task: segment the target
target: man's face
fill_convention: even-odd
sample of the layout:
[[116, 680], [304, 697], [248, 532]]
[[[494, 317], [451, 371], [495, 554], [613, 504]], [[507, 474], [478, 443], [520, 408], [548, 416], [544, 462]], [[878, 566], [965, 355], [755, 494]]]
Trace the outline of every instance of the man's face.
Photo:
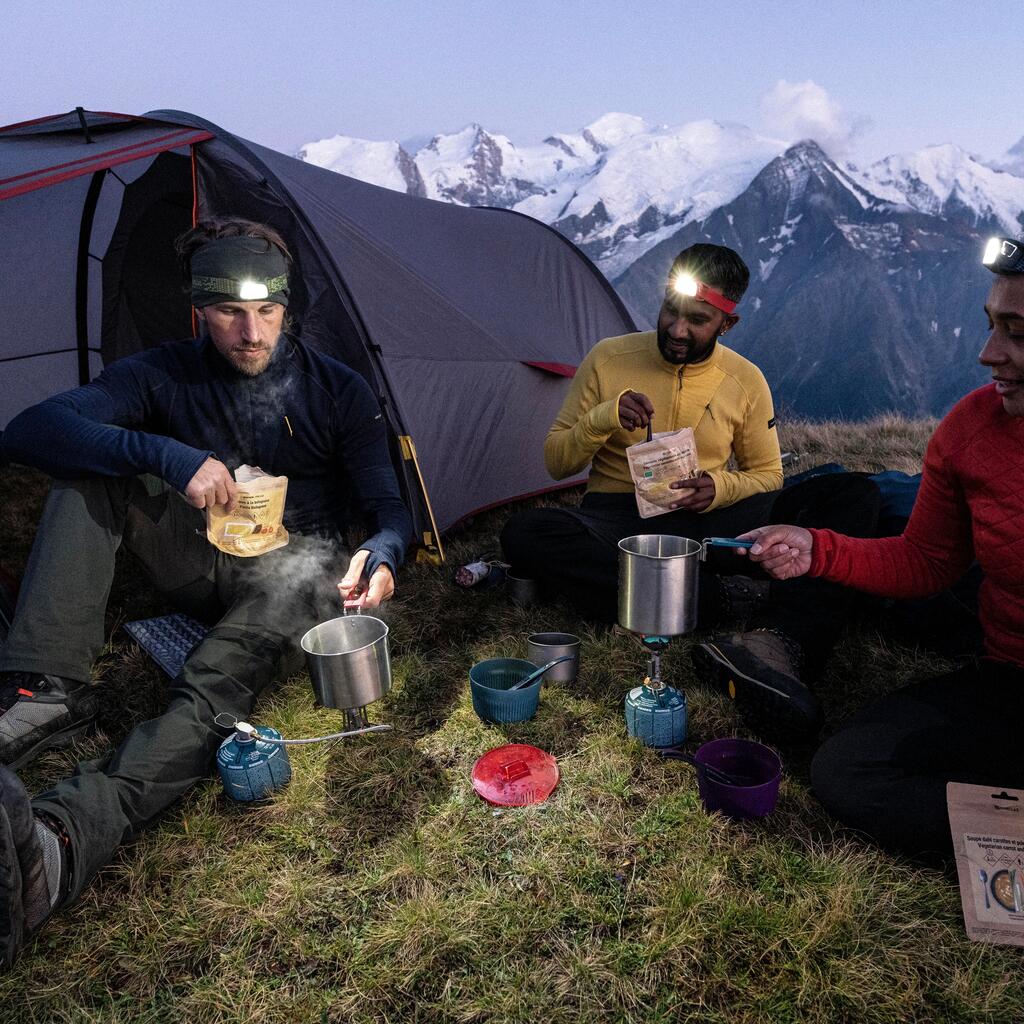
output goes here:
[[1001, 397], [1005, 411], [1011, 416], [1024, 416], [1024, 274], [997, 277], [991, 288], [985, 308], [989, 320], [990, 334], [979, 356], [979, 361], [991, 369], [997, 392]]
[[264, 300], [250, 301], [233, 301], [211, 304], [200, 311], [206, 323], [212, 343], [220, 354], [242, 373], [249, 376], [257, 376], [265, 370], [280, 340], [285, 310], [285, 306]]
[[708, 303], [690, 296], [683, 296], [670, 289], [666, 294], [659, 313], [657, 332], [658, 348], [663, 358], [668, 362], [675, 365], [700, 362], [710, 354], [719, 335], [725, 333], [740, 318], [725, 313]]

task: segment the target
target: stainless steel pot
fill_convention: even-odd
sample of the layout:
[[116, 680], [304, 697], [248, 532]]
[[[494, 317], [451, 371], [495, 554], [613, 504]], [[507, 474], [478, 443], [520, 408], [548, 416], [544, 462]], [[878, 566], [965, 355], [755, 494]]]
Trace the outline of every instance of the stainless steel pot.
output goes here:
[[705, 545], [695, 540], [671, 535], [639, 535], [619, 540], [618, 620], [622, 627], [632, 632], [650, 636], [674, 636], [691, 632], [697, 623], [699, 570]]
[[390, 690], [392, 682], [388, 641], [389, 627], [381, 620], [372, 616], [357, 614], [331, 619], [313, 627], [302, 638], [300, 643], [305, 655], [315, 697], [320, 705], [339, 709], [361, 708], [378, 699]]

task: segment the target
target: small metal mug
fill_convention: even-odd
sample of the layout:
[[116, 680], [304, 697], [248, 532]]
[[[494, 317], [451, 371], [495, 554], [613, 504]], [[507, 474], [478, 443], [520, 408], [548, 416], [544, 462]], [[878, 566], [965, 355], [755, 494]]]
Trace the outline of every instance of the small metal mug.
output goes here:
[[581, 643], [580, 638], [572, 634], [553, 632], [531, 634], [527, 640], [528, 660], [539, 667], [557, 658], [567, 655], [572, 656], [572, 660], [561, 663], [548, 671], [544, 677], [544, 681], [565, 682], [574, 682], [579, 672], [580, 650]]
[[533, 579], [506, 574], [506, 585], [511, 601], [519, 606], [528, 606], [537, 602], [539, 594], [537, 582]]

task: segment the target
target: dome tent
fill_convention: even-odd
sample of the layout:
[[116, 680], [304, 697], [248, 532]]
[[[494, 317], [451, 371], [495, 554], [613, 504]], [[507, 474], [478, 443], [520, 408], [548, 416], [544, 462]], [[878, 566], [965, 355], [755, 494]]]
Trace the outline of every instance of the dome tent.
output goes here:
[[0, 128], [0, 315], [7, 328], [0, 340], [0, 429], [15, 413], [50, 394], [89, 381], [110, 360], [191, 333], [191, 312], [170, 251], [173, 237], [207, 214], [232, 214], [268, 223], [283, 233], [296, 258], [293, 307], [302, 341], [337, 357], [362, 373], [380, 400], [392, 434], [394, 458], [421, 538], [428, 548], [438, 545], [437, 533], [474, 511], [552, 487], [542, 460], [542, 441], [562, 401], [574, 368], [598, 339], [635, 330], [632, 320], [604, 277], [576, 247], [542, 223], [508, 210], [459, 207], [394, 192], [334, 173], [240, 138], [192, 114], [167, 110], [137, 116], [79, 110]]

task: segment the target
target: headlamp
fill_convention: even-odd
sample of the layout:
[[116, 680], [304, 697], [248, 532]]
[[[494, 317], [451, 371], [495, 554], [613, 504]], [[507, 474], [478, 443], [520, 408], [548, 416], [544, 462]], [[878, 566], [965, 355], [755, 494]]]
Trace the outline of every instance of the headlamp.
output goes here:
[[998, 237], [992, 237], [986, 244], [981, 262], [996, 274], [1009, 274], [1024, 273], [1024, 242]]
[[210, 293], [217, 293], [243, 301], [256, 301], [268, 299], [271, 294], [287, 289], [288, 279], [287, 274], [261, 280], [250, 278], [238, 280], [232, 278], [192, 275], [192, 291], [200, 290]]
[[268, 298], [269, 292], [267, 284], [251, 280], [244, 280], [238, 283], [238, 291], [239, 299], [244, 301], [261, 300]]
[[732, 314], [737, 306], [736, 302], [728, 299], [719, 292], [711, 288], [688, 273], [682, 272], [675, 275], [672, 282], [672, 290], [681, 296], [694, 297], [700, 301], [706, 302], [727, 314]]

